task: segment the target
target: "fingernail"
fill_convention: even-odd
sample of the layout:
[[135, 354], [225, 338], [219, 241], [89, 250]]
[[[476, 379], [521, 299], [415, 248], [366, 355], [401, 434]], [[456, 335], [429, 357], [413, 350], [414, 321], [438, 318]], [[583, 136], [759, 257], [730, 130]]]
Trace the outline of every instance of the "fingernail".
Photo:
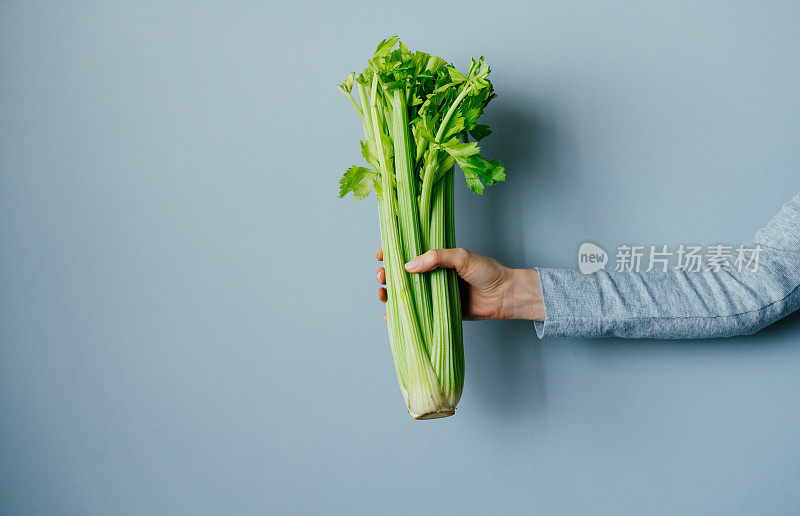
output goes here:
[[412, 271], [418, 268], [420, 264], [420, 262], [418, 259], [414, 259], [405, 264], [405, 266], [406, 270], [411, 271]]

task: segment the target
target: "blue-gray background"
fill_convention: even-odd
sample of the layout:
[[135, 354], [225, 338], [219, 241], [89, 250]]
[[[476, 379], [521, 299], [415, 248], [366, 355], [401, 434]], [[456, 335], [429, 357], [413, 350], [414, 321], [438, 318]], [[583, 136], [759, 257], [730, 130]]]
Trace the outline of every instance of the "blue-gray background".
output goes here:
[[604, 245], [738, 242], [746, 239], [799, 189], [800, 98], [800, 4], [727, 2], [461, 2], [428, 3], [407, 0], [388, 3], [316, 2], [253, 3], [101, 2], [3, 2], [0, 6], [0, 507], [3, 513], [152, 514], [156, 513], [389, 514], [401, 513], [674, 514], [786, 514], [800, 508], [800, 317], [794, 316], [752, 337], [697, 342], [537, 340], [530, 322], [486, 322], [465, 324], [468, 377], [457, 417], [414, 423], [407, 414], [396, 384], [373, 276], [378, 235], [375, 203], [336, 199], [338, 176], [359, 160], [360, 123], [335, 85], [351, 70], [360, 69], [380, 38], [397, 32], [414, 48], [432, 51], [464, 67], [470, 56], [486, 55], [499, 96], [485, 115], [495, 132], [485, 143], [486, 154], [506, 161], [509, 179], [478, 199], [457, 182], [458, 243], [516, 266], [576, 266], [576, 247], [586, 239]]

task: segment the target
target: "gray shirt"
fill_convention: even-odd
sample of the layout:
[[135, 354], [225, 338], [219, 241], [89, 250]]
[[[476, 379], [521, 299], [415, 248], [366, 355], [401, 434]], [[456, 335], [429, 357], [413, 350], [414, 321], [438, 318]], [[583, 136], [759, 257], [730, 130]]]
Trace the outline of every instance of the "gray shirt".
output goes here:
[[729, 268], [714, 272], [689, 272], [677, 269], [649, 273], [600, 271], [586, 276], [575, 269], [538, 268], [544, 298], [545, 320], [534, 324], [539, 337], [610, 337], [680, 339], [724, 337], [754, 333], [800, 308], [800, 194], [798, 194], [750, 241], [742, 245], [751, 248], [760, 247], [757, 270]]

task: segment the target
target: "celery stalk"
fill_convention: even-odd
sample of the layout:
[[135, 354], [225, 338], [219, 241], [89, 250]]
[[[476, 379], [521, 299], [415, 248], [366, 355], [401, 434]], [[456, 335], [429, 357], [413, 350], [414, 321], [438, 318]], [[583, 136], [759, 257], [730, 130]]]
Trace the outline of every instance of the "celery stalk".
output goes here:
[[[476, 123], [477, 119], [494, 94], [488, 78], [489, 68], [482, 59], [473, 60], [466, 76], [440, 58], [421, 52], [411, 52], [396, 36], [381, 41], [363, 73], [350, 75], [339, 87], [350, 100], [363, 124], [362, 154], [369, 166], [354, 166], [347, 170], [340, 181], [340, 197], [352, 192], [354, 199], [363, 199], [374, 188], [378, 197], [379, 217], [388, 299], [386, 308], [390, 347], [400, 388], [410, 413], [416, 419], [431, 419], [452, 415], [461, 396], [464, 383], [464, 358], [458, 278], [455, 271], [442, 269], [423, 274], [409, 274], [403, 269], [406, 262], [430, 249], [455, 247], [453, 187], [455, 164], [461, 169], [471, 190], [479, 195], [485, 186], [504, 179], [504, 169], [499, 161], [488, 161], [481, 157], [476, 143], [467, 141], [467, 133], [478, 139], [489, 134], [488, 127]], [[358, 96], [358, 102], [352, 94], [354, 86]]]
[[[423, 252], [422, 239], [419, 220], [419, 210], [417, 205], [416, 184], [413, 168], [411, 145], [412, 136], [408, 122], [408, 109], [406, 103], [406, 91], [399, 89], [394, 89], [392, 99], [392, 122], [391, 126], [397, 182], [397, 193], [404, 251], [404, 264]], [[420, 324], [425, 342], [430, 342], [432, 330], [432, 320], [430, 283], [427, 275], [411, 275], [411, 282]]]

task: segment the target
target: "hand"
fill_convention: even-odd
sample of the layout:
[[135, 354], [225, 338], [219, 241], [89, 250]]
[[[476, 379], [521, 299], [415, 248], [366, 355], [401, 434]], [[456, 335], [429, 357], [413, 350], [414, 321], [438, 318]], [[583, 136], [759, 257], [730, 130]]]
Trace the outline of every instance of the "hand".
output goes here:
[[[511, 269], [488, 257], [461, 248], [430, 250], [407, 263], [405, 267], [408, 272], [417, 273], [427, 272], [439, 268], [454, 268], [461, 278], [462, 316], [464, 320], [501, 319], [513, 319], [544, 320], [544, 311], [542, 294], [537, 271], [532, 269]], [[383, 266], [376, 269], [376, 277], [379, 283], [386, 285], [386, 274]], [[378, 290], [378, 298], [383, 302], [387, 302], [387, 290], [381, 286]], [[384, 260], [381, 248], [375, 257], [380, 261]]]

